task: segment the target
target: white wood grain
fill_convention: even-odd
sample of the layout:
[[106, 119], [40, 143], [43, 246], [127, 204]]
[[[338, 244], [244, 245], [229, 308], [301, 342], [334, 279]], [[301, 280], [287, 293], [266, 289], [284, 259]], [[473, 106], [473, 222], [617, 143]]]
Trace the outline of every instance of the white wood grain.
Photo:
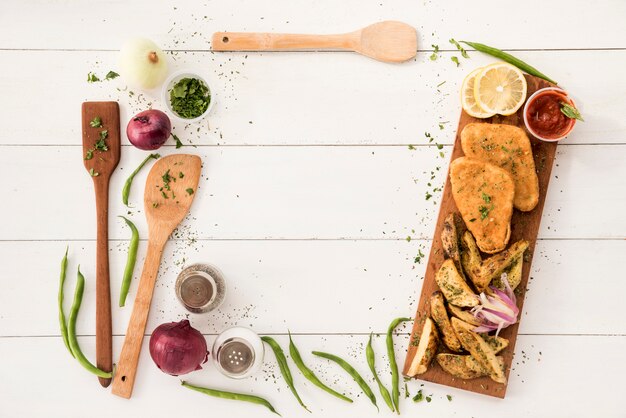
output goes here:
[[[190, 215], [183, 225], [200, 238], [246, 239], [250, 238], [401, 239], [408, 237], [430, 239], [438, 210], [439, 192], [432, 190], [442, 186], [448, 162], [449, 146], [443, 150], [445, 158], [441, 158], [436, 147], [419, 147], [415, 150], [399, 147], [252, 147], [186, 148], [182, 150], [200, 154], [204, 164], [202, 180]], [[4, 203], [0, 209], [1, 218], [10, 220], [0, 231], [0, 240], [65, 239], [94, 239], [95, 233], [93, 226], [95, 213], [91, 180], [81, 163], [82, 147], [7, 147], [0, 154], [0, 177], [12, 180], [4, 192]], [[623, 215], [626, 185], [626, 146], [610, 145], [580, 146], [559, 148], [539, 236], [543, 238], [625, 238], [626, 220]], [[142, 152], [132, 150], [123, 153], [119, 168], [112, 180], [110, 210], [111, 220], [110, 237], [117, 239], [128, 237], [123, 223], [113, 222], [115, 216], [131, 212], [145, 236], [144, 215], [137, 209], [127, 210], [122, 206], [120, 194], [127, 175], [146, 155]], [[142, 199], [147, 168], [135, 180], [130, 202], [137, 206]], [[434, 196], [426, 201], [426, 192]], [[177, 151], [170, 147], [164, 153]]]
[[[409, 382], [409, 393], [414, 396], [421, 387], [425, 396], [432, 395], [432, 401], [416, 404], [405, 398], [403, 384], [401, 391], [401, 411], [408, 416], [447, 417], [500, 417], [505, 416], [562, 417], [622, 417], [624, 409], [622, 377], [626, 372], [623, 354], [626, 349], [626, 336], [577, 337], [573, 336], [523, 336], [519, 337], [506, 399], [500, 400], [427, 383], [422, 388], [419, 381]], [[92, 416], [181, 416], [192, 417], [221, 416], [273, 416], [259, 406], [211, 398], [180, 387], [179, 378], [165, 375], [153, 365], [145, 342], [140, 361], [140, 369], [131, 401], [116, 397], [100, 387], [96, 380], [71, 359], [59, 337], [49, 338], [0, 338], [0, 356], [4, 359], [3, 376], [11, 377], [0, 379], [1, 415], [26, 417], [56, 416], [65, 418]], [[391, 415], [375, 390], [381, 410], [380, 414], [359, 391], [354, 382], [335, 366], [311, 355], [310, 350], [321, 350], [340, 355], [349, 361], [372, 383], [363, 353], [367, 335], [344, 336], [298, 336], [294, 337], [305, 360], [325, 381], [354, 398], [354, 404], [348, 404], [331, 397], [305, 381], [295, 367], [290, 363], [296, 385], [304, 401], [316, 415], [373, 417]], [[267, 351], [263, 371], [251, 378], [240, 381], [230, 380], [220, 375], [212, 365], [183, 378], [194, 384], [265, 396], [284, 417], [309, 417], [309, 413], [300, 408], [282, 380], [273, 356]], [[374, 345], [381, 377], [389, 387], [383, 338], [375, 338]], [[94, 337], [80, 338], [80, 342], [89, 359], [94, 357]], [[400, 359], [408, 338], [396, 337], [396, 356]], [[114, 351], [119, 352], [123, 338], [114, 337]], [[276, 339], [286, 348], [287, 338], [283, 336]], [[452, 401], [447, 400], [446, 395], [452, 395]]]
[[[431, 242], [418, 241], [203, 241], [180, 240], [167, 245], [147, 327], [148, 334], [161, 323], [184, 318], [186, 313], [174, 296], [174, 281], [182, 268], [195, 262], [210, 262], [218, 266], [226, 276], [228, 293], [226, 301], [218, 311], [207, 315], [190, 315], [196, 325], [203, 333], [217, 334], [230, 325], [244, 325], [264, 333], [285, 333], [289, 328], [293, 332], [322, 334], [384, 332], [391, 319], [400, 316], [413, 316], [421, 289], [426, 260], [417, 263], [413, 260], [420, 250], [426, 254]], [[520, 332], [526, 334], [626, 334], [626, 325], [620, 313], [626, 282], [614, 270], [616, 255], [626, 252], [626, 241], [540, 240], [537, 246]], [[7, 281], [0, 295], [0, 336], [42, 336], [59, 335], [56, 304], [58, 266], [66, 243], [61, 241], [35, 242], [0, 242], [0, 264]], [[80, 335], [93, 335], [95, 331], [95, 242], [91, 241], [70, 242], [70, 262], [65, 290], [67, 312], [71, 304], [78, 263], [86, 277], [85, 297], [78, 326]], [[138, 261], [126, 308], [117, 308], [121, 276], [125, 265], [127, 242], [113, 242], [110, 256], [113, 309], [113, 332], [117, 335], [125, 335], [147, 244], [144, 240], [140, 245]], [[26, 267], [18, 262], [24, 253], [37, 262]]]
[[[389, 2], [350, 0], [346, 1], [318, 0], [312, 2], [304, 0], [258, 1], [155, 2], [147, 0], [131, 2], [112, 0], [95, 2], [35, 0], [13, 4], [0, 15], [0, 48], [44, 48], [117, 49], [126, 38], [138, 34], [152, 38], [167, 48], [188, 50], [209, 48], [211, 34], [216, 31], [260, 31], [322, 33], [348, 32], [380, 20], [402, 20], [416, 27], [419, 34], [418, 48], [430, 49], [432, 43], [451, 48], [448, 38], [467, 39], [504, 48], [575, 48], [626, 47], [626, 37], [623, 30], [623, 17], [626, 13], [626, 4], [618, 0], [593, 3], [593, 8], [585, 0], [572, 0], [567, 2], [531, 0], [519, 6], [496, 0], [485, 1], [475, 5], [469, 5], [462, 0], [442, 2], [405, 0]], [[582, 24], [598, 30], [581, 30]]]
[[[427, 144], [425, 132], [429, 132], [437, 143], [452, 145], [460, 112], [459, 88], [464, 77], [471, 69], [493, 62], [493, 58], [475, 52], [457, 68], [449, 59], [454, 53], [443, 53], [436, 62], [429, 59], [430, 53], [419, 53], [417, 61], [398, 65], [388, 65], [354, 55], [289, 53], [259, 54], [237, 53], [182, 52], [170, 57], [172, 69], [193, 68], [207, 76], [216, 94], [216, 106], [207, 123], [185, 127], [175, 123], [175, 129], [185, 144], [210, 145]], [[3, 119], [0, 144], [80, 144], [80, 103], [87, 100], [118, 100], [121, 107], [123, 132], [130, 116], [151, 106], [164, 110], [159, 91], [143, 94], [127, 87], [122, 78], [107, 82], [90, 84], [86, 82], [87, 73], [93, 71], [102, 76], [117, 66], [115, 52], [29, 51], [0, 51], [0, 61], [4, 69], [0, 74], [0, 89], [10, 100], [11, 117]], [[562, 144], [601, 143], [626, 143], [626, 94], [626, 79], [620, 66], [614, 63], [626, 61], [626, 50], [613, 51], [521, 51], [516, 54], [555, 78], [573, 95], [585, 118]], [[25, 86], [34, 93], [25, 94]], [[123, 143], [130, 144], [123, 133]], [[42, 75], [42, 63], [47, 68]]]

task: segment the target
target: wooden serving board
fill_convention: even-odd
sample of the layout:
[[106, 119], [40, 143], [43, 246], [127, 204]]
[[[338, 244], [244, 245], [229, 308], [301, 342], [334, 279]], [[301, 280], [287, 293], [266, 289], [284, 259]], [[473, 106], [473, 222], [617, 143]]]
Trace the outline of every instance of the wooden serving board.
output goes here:
[[[522, 239], [529, 241], [529, 247], [524, 257], [522, 280], [516, 291], [518, 305], [520, 309], [520, 318], [523, 317], [523, 306], [530, 269], [555, 155], [557, 144], [539, 141], [526, 131], [530, 139], [538, 177], [540, 195], [538, 205], [531, 212], [522, 212], [514, 210], [511, 222], [511, 231], [510, 244]], [[440, 209], [416, 315], [403, 371], [406, 375], [417, 348], [411, 342], [420, 336], [424, 322], [430, 311], [429, 300], [432, 293], [439, 289], [435, 279], [435, 274], [445, 259], [441, 240], [441, 236], [444, 220], [449, 213], [454, 212], [459, 213], [451, 192], [450, 176], [448, 172]], [[507, 385], [496, 383], [488, 377], [466, 380], [455, 377], [443, 371], [434, 359], [427, 372], [415, 377], [423, 380], [500, 398], [505, 398]], [[466, 125], [474, 122], [508, 124], [517, 126], [525, 129], [523, 119], [523, 107], [515, 114], [507, 117], [497, 116], [486, 119], [476, 119], [462, 111], [452, 154], [451, 161], [464, 155], [462, 149], [460, 135]], [[501, 353], [504, 358], [507, 381], [509, 376], [520, 322], [501, 331], [500, 335], [510, 341], [509, 346]], [[535, 76], [525, 75], [528, 86], [527, 98], [539, 89], [554, 85]]]

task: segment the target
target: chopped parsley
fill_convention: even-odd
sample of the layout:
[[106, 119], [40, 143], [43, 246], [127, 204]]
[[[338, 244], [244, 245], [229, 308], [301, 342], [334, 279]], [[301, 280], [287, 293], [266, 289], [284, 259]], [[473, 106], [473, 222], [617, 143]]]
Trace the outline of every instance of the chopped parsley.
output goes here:
[[433, 49], [433, 52], [430, 56], [430, 60], [433, 61], [437, 60], [438, 58], [439, 46], [437, 45], [432, 45]]
[[161, 191], [161, 193], [164, 199], [169, 199], [168, 195], [163, 191]]
[[483, 220], [487, 218], [489, 214], [490, 210], [490, 209], [485, 206], [481, 206], [480, 205], [479, 210], [481, 216], [481, 220]]
[[425, 398], [428, 403], [430, 403], [432, 399], [431, 396], [426, 396], [426, 398]]
[[119, 74], [113, 71], [110, 71], [106, 74], [105, 79], [106, 80], [111, 80], [116, 78], [119, 77]]
[[190, 196], [194, 194], [194, 192], [193, 188], [187, 188], [186, 191]]
[[173, 133], [171, 133], [171, 135], [175, 141], [176, 145], [175, 144], [176, 149], [178, 149], [182, 147], [183, 145], [178, 136]]
[[420, 250], [419, 248], [418, 253], [414, 259], [414, 263], [421, 263], [421, 261], [425, 256], [421, 249]]
[[454, 56], [452, 56], [451, 59], [451, 61], [455, 63], [457, 67], [460, 66], [460, 61], [459, 63], [458, 57]]
[[152, 205], [153, 208], [158, 208], [159, 204], [157, 202], [153, 202]]
[[441, 150], [442, 148], [443, 150], [443, 145], [441, 144], [436, 144], [437, 149]]
[[184, 174], [183, 172], [179, 172], [178, 177], [178, 178], [182, 178], [180, 179], [184, 178]]
[[190, 78], [186, 77], [177, 82], [170, 91], [170, 103], [173, 111], [182, 118], [191, 119], [201, 116], [208, 108], [211, 98], [209, 89], [202, 81], [196, 78]]
[[432, 136], [429, 132], [425, 132], [425, 135], [428, 140], [430, 140], [427, 142], [432, 143], [434, 139]]
[[491, 197], [485, 193], [483, 191], [482, 194], [482, 199], [487, 203], [491, 203]]
[[411, 236], [407, 236], [406, 239], [407, 242], [411, 242]]
[[463, 58], [469, 58], [469, 56], [466, 51], [455, 39], [452, 38], [448, 41], [452, 44], [459, 50]]
[[408, 147], [409, 150], [415, 150], [415, 147], [411, 144], [409, 144]]
[[166, 190], [170, 191], [171, 190], [170, 183], [173, 179], [175, 182], [175, 178], [170, 175], [170, 169], [168, 169], [162, 176], [163, 186]]
[[99, 176], [99, 172], [96, 172], [92, 167], [89, 171], [89, 173], [92, 177], [96, 177]]
[[420, 389], [417, 394], [413, 397], [413, 401], [416, 403], [422, 402], [424, 398], [423, 396], [422, 389]]
[[105, 81], [111, 80], [116, 78], [119, 77], [119, 74], [113, 71], [109, 71], [105, 76], [104, 80], [101, 80], [95, 73], [91, 72], [88, 73], [87, 80], [90, 83]]
[[425, 199], [426, 201], [430, 199], [433, 195], [429, 192], [427, 190], [425, 197]]
[[87, 82], [92, 83], [101, 81], [94, 73], [90, 72], [89, 71], [87, 78]]
[[451, 403], [452, 399], [452, 396], [448, 394], [447, 396], [446, 394], [446, 396], [449, 402], [450, 401]]
[[89, 150], [88, 150], [86, 154], [84, 159], [87, 160], [91, 160], [93, 157], [93, 150], [91, 149]]
[[98, 128], [102, 127], [102, 122], [100, 117], [99, 116], [95, 116], [90, 122], [90, 126], [94, 128]]

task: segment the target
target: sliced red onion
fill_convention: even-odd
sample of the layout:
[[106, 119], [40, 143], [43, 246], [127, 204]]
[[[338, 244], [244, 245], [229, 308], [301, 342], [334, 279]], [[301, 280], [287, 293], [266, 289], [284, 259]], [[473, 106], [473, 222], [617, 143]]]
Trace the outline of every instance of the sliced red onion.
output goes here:
[[502, 273], [501, 280], [506, 290], [502, 291], [492, 286], [489, 287], [494, 293], [490, 295], [486, 295], [483, 291], [479, 296], [480, 304], [472, 309], [472, 312], [477, 319], [481, 320], [481, 324], [472, 330], [475, 332], [485, 332], [496, 331], [496, 337], [502, 329], [507, 327], [516, 323], [519, 315], [519, 308], [517, 307], [515, 295], [509, 284], [506, 273]]

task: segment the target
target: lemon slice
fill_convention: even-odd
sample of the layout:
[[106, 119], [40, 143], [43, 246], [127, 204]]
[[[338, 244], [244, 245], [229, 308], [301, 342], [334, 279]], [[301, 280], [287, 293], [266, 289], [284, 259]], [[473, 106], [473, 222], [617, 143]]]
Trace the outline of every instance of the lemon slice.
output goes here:
[[463, 109], [466, 113], [473, 117], [480, 118], [486, 118], [496, 115], [492, 112], [485, 112], [476, 102], [474, 95], [474, 83], [477, 75], [484, 69], [481, 67], [476, 69], [466, 76], [462, 84], [461, 93], [461, 101]]
[[503, 62], [487, 65], [476, 77], [474, 83], [474, 96], [478, 105], [484, 112], [501, 114], [506, 116], [514, 114], [523, 104], [526, 98], [527, 92], [527, 84], [524, 75], [520, 70], [513, 66]]

